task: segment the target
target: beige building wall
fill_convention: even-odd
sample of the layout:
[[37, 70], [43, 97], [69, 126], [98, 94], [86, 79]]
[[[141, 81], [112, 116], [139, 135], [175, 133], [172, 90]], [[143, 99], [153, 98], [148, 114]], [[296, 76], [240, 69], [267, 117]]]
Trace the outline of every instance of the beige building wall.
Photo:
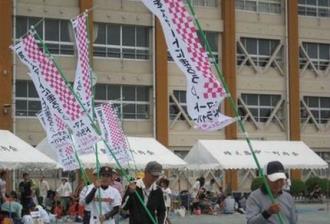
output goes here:
[[[307, 17], [299, 16], [299, 23], [300, 43], [305, 42], [321, 43], [330, 44], [330, 27], [329, 18], [323, 18]], [[321, 96], [330, 97], [330, 70], [321, 71], [317, 74], [313, 71], [307, 70], [300, 74], [301, 78], [301, 97], [308, 96]], [[309, 124], [301, 128], [301, 134], [302, 140], [312, 148], [317, 151], [325, 151], [330, 152], [330, 126], [328, 121], [328, 124], [320, 124], [320, 129], [313, 124]]]
[[[149, 60], [137, 60], [94, 57], [93, 62], [94, 70], [97, 76], [97, 83], [136, 85], [146, 85], [152, 87], [154, 82], [153, 49], [153, 15], [139, 2], [130, 0], [94, 0], [94, 21], [98, 22], [143, 25], [151, 28], [150, 36], [151, 56]], [[237, 95], [244, 93], [271, 94], [279, 94], [287, 103], [287, 80], [285, 50], [286, 52], [286, 21], [284, 11], [281, 15], [263, 13], [249, 12], [236, 9], [236, 41], [243, 37], [278, 39], [283, 46], [283, 67], [284, 75], [271, 67], [264, 71], [260, 68], [257, 72], [250, 66], [237, 67], [236, 71], [237, 81]], [[16, 14], [24, 16], [34, 16], [52, 18], [71, 19], [79, 13], [79, 0], [21, 0], [16, 2]], [[169, 119], [169, 147], [179, 151], [189, 149], [199, 139], [225, 139], [224, 131], [208, 132], [202, 132], [195, 130], [186, 120], [178, 120], [173, 125]], [[299, 16], [299, 33], [301, 42], [305, 41], [326, 43], [330, 43], [330, 18], [321, 19], [310, 17]], [[282, 106], [285, 131], [274, 121], [266, 125], [261, 122], [258, 127], [250, 121], [244, 123], [251, 139], [278, 140], [288, 140], [286, 102]], [[307, 70], [301, 77], [300, 86], [301, 96], [330, 96], [330, 74], [316, 75], [312, 72]], [[204, 30], [219, 32], [219, 60], [226, 55], [221, 55], [221, 37], [223, 30], [223, 24], [221, 12], [221, 2], [219, 1], [218, 7], [196, 7], [197, 16]], [[308, 124], [305, 128], [301, 128], [301, 138], [312, 148], [319, 151], [330, 151], [330, 129], [329, 124], [321, 130], [317, 129], [314, 124]], [[40, 125], [38, 120], [34, 118], [24, 118], [16, 117], [14, 125], [16, 134], [33, 145], [37, 144], [44, 138], [45, 134]], [[150, 120], [124, 120], [123, 126], [127, 135], [136, 136], [154, 136], [153, 101], [153, 88], [151, 88], [150, 96]], [[169, 95], [175, 90], [185, 90], [185, 78], [182, 73], [173, 62], [168, 62], [168, 91]], [[75, 65], [75, 56], [62, 56], [56, 58], [71, 81], [74, 77]], [[26, 67], [16, 60], [16, 79], [28, 79]]]

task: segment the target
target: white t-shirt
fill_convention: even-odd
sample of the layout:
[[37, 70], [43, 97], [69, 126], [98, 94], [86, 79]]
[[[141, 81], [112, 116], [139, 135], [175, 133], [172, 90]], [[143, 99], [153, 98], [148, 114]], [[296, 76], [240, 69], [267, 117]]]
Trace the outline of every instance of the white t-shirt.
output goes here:
[[60, 197], [70, 197], [72, 193], [72, 189], [70, 183], [68, 182], [63, 183], [65, 184], [61, 183], [61, 184], [57, 190], [58, 193]]
[[167, 189], [162, 188], [164, 199], [165, 205], [167, 208], [171, 207], [171, 196], [172, 192], [171, 192], [170, 188], [165, 188]]
[[39, 181], [39, 186], [40, 194], [42, 197], [46, 197], [47, 195], [48, 190], [50, 189], [49, 186], [48, 182], [45, 180], [41, 180], [43, 181]]
[[[103, 215], [111, 211], [114, 207], [122, 205], [121, 204], [121, 199], [122, 201], [120, 194], [118, 190], [110, 186], [109, 185], [107, 189], [100, 188], [99, 187], [95, 193], [95, 196], [92, 202], [90, 202], [91, 215], [90, 224], [100, 224], [99, 217], [101, 213]], [[115, 224], [115, 220], [111, 218], [103, 222], [103, 224]], [[87, 196], [89, 192], [93, 189], [94, 185], [92, 185], [92, 187], [88, 189], [88, 193], [85, 195]], [[100, 200], [101, 202], [101, 212], [100, 209]]]
[[50, 218], [47, 212], [42, 206], [38, 205], [36, 207], [38, 208], [39, 216], [39, 217], [43, 222], [43, 223], [47, 224], [50, 223]]
[[34, 220], [33, 222], [33, 219], [31, 215], [24, 215], [22, 218], [22, 222], [25, 224], [33, 224]]
[[197, 195], [199, 191], [200, 187], [200, 181], [196, 181], [193, 186], [192, 189], [192, 198], [196, 198]]
[[93, 184], [89, 184], [91, 185], [84, 186], [81, 191], [79, 195], [79, 203], [84, 206], [85, 211], [91, 211], [91, 205], [92, 203], [87, 204], [85, 203], [85, 199], [87, 195], [87, 193], [91, 191], [91, 190], [94, 186]]
[[6, 181], [4, 179], [0, 178], [0, 194], [3, 196], [5, 196], [6, 190]]

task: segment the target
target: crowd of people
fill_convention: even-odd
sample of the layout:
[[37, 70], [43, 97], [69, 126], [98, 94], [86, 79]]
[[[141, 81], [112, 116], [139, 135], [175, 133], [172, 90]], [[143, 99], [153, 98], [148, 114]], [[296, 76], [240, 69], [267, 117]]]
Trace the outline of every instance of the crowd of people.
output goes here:
[[[147, 164], [142, 178], [130, 181], [125, 188], [122, 179], [116, 170], [106, 166], [100, 168], [93, 183], [80, 185], [73, 191], [70, 183], [67, 178], [62, 178], [61, 183], [56, 190], [52, 190], [43, 176], [36, 182], [31, 180], [28, 173], [23, 173], [23, 179], [18, 186], [18, 191], [6, 192], [6, 185], [4, 174], [0, 172], [0, 223], [6, 223], [5, 219], [9, 219], [11, 223], [29, 224], [40, 223], [51, 223], [64, 217], [76, 222], [92, 223], [116, 224], [127, 217], [130, 224], [141, 224], [162, 223], [171, 224], [168, 214], [176, 209], [188, 211], [194, 215], [206, 214], [210, 215], [231, 214], [238, 212], [246, 215], [247, 223], [276, 223], [276, 214], [280, 214], [291, 223], [295, 224], [297, 219], [294, 202], [290, 194], [286, 190], [286, 178], [283, 165], [277, 161], [270, 162], [265, 170], [269, 188], [276, 200], [273, 204], [269, 199], [267, 190], [264, 186], [248, 194], [239, 194], [228, 192], [224, 193], [222, 187], [218, 185], [214, 178], [208, 181], [202, 176], [197, 179], [190, 192], [184, 191], [177, 194], [173, 193], [169, 187], [170, 181], [163, 175], [162, 166], [158, 162], [152, 161]], [[173, 206], [175, 199], [181, 201], [180, 206]]]

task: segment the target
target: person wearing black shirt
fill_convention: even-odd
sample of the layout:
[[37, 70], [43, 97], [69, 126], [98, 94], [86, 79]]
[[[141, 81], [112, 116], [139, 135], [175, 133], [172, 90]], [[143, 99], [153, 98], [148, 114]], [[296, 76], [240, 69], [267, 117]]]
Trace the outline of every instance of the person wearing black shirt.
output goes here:
[[23, 208], [24, 209], [28, 208], [29, 205], [32, 201], [32, 181], [29, 177], [29, 174], [27, 173], [23, 173], [23, 181], [21, 181], [19, 185], [19, 189], [21, 196], [21, 201]]
[[156, 185], [156, 182], [162, 173], [162, 165], [155, 161], [151, 161], [146, 165], [143, 178], [138, 180], [134, 183], [130, 184], [124, 196], [123, 201], [122, 208], [129, 211], [129, 224], [153, 224], [152, 220], [147, 213], [145, 209], [139, 200], [136, 194], [140, 196], [143, 202], [146, 206], [158, 224], [164, 224], [166, 219], [166, 209], [162, 189]]

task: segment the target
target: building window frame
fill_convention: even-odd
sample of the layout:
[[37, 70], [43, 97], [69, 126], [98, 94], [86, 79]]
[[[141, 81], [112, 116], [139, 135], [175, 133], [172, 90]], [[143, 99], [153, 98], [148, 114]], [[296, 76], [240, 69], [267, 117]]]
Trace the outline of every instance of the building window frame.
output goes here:
[[31, 80], [16, 80], [15, 102], [15, 113], [16, 117], [36, 118], [36, 114], [41, 111], [41, 102], [37, 92], [33, 83]]
[[[204, 33], [209, 44], [211, 48], [211, 52], [215, 59], [217, 64], [219, 63], [219, 38], [220, 34], [219, 32], [209, 31], [205, 31]], [[202, 45], [207, 53], [209, 60], [212, 60], [212, 56], [210, 55], [209, 54], [206, 47], [206, 44], [201, 36], [200, 32], [196, 32], [198, 33], [199, 40], [200, 40]], [[169, 62], [173, 62], [174, 61], [169, 51], [168, 52], [168, 60]]]
[[301, 47], [300, 49], [300, 53], [299, 58], [300, 68], [303, 69], [308, 62], [313, 63], [313, 67], [310, 63], [307, 68], [310, 70], [317, 69], [315, 70], [323, 71], [329, 69], [330, 63], [330, 44], [328, 43], [303, 42]]
[[[186, 92], [185, 90], [173, 90], [173, 92], [172, 97], [170, 95], [169, 100], [169, 116], [170, 120], [174, 120], [180, 112], [184, 112], [187, 116], [188, 115], [187, 111]], [[186, 118], [181, 113], [181, 116], [177, 119], [180, 120], [186, 120]], [[184, 111], [180, 111], [180, 109], [174, 101], [175, 100], [176, 100]], [[171, 98], [173, 97], [175, 97], [175, 99]]]
[[[150, 119], [150, 87], [148, 86], [127, 85], [105, 84], [96, 84], [95, 89], [95, 103], [96, 105], [109, 102], [109, 100], [113, 104], [117, 111], [118, 117], [125, 120], [146, 120]], [[103, 93], [98, 93], [101, 87], [103, 89]], [[144, 91], [145, 96], [141, 97], [141, 93], [143, 94]], [[125, 89], [130, 90], [125, 92]], [[141, 110], [144, 112], [139, 112]], [[127, 97], [124, 96], [127, 95]]]
[[[239, 114], [243, 119], [245, 115], [246, 117], [246, 109], [248, 109], [254, 118], [256, 122], [264, 123], [267, 122], [271, 115], [274, 110], [281, 99], [281, 95], [279, 94], [262, 94], [242, 93], [241, 96], [242, 101], [243, 101], [247, 108], [246, 108], [245, 109], [243, 104], [239, 102], [238, 105], [238, 110]], [[284, 118], [279, 118], [282, 119]]]
[[299, 0], [298, 3], [298, 14], [302, 16], [317, 17], [330, 17], [330, 1], [328, 0], [316, 0], [312, 1], [308, 0]]
[[282, 6], [282, 0], [235, 0], [235, 5], [236, 9], [240, 10], [249, 11], [260, 13], [275, 14], [281, 14]]
[[[74, 51], [73, 34], [72, 27], [69, 20], [56, 19], [48, 18], [32, 17], [24, 16], [15, 16], [16, 24], [16, 41], [19, 41], [19, 38], [26, 34], [32, 25], [36, 26], [35, 27], [36, 31], [46, 45], [48, 50], [50, 54], [54, 55], [65, 56], [70, 56], [74, 55]], [[55, 34], [50, 34], [46, 30], [50, 29]], [[54, 27], [50, 27], [50, 24], [56, 25]], [[40, 46], [42, 49], [43, 47], [41, 44]], [[39, 43], [39, 40], [36, 41]]]
[[[330, 123], [330, 97], [310, 96], [304, 96], [303, 98], [306, 105], [318, 124], [326, 124]], [[301, 112], [300, 117], [303, 122], [308, 118], [308, 114], [305, 107], [301, 107]], [[313, 119], [312, 121], [310, 118], [309, 123], [313, 123]]]
[[218, 7], [218, 0], [185, 0], [185, 3], [188, 4], [187, 1], [191, 1], [190, 2], [193, 6], [204, 7], [210, 7], [214, 8]]
[[[113, 58], [139, 60], [150, 60], [151, 56], [150, 39], [150, 27], [145, 26], [131, 25], [108, 23], [104, 23], [96, 22], [95, 25], [97, 35], [93, 44], [94, 57]], [[125, 43], [125, 36], [126, 38], [125, 30], [134, 29], [134, 43]], [[115, 32], [117, 40], [111, 40], [110, 32]], [[140, 41], [139, 39], [143, 36], [138, 34], [140, 32], [144, 33], [144, 40]]]
[[[237, 65], [239, 66], [244, 62], [246, 57], [247, 57], [246, 53], [243, 51], [245, 50], [256, 66], [262, 67], [266, 66], [273, 55], [277, 48], [280, 43], [280, 40], [276, 39], [255, 38], [247, 37], [241, 37], [240, 40], [241, 46], [237, 46]], [[280, 62], [282, 61], [281, 52], [278, 52], [275, 58], [276, 61]], [[251, 64], [248, 60], [247, 62], [247, 66], [251, 65]], [[273, 62], [270, 66], [274, 67]], [[244, 46], [244, 50], [240, 48]], [[268, 49], [267, 50], [267, 46], [264, 45], [268, 45]]]

